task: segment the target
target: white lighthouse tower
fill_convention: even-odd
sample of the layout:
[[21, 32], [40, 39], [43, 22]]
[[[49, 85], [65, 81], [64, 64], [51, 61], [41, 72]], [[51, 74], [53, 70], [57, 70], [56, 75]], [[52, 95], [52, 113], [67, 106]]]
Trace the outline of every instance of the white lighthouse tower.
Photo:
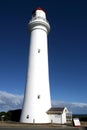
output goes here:
[[20, 121], [26, 123], [49, 123], [50, 121], [49, 117], [47, 113], [47, 112], [51, 107], [50, 91], [49, 78], [48, 58], [48, 52], [47, 35], [50, 30], [50, 26], [47, 20], [46, 19], [46, 14], [41, 8], [37, 8], [32, 14], [32, 18], [30, 22], [28, 27], [30, 32], [30, 44], [29, 59], [27, 77], [26, 86], [24, 100], [22, 112]]

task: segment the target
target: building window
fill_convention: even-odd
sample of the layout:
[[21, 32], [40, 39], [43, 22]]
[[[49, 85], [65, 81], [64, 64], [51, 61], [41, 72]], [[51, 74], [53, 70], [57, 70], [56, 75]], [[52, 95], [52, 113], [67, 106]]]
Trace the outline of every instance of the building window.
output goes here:
[[29, 115], [27, 115], [26, 117], [28, 120], [29, 116]]
[[38, 95], [37, 98], [40, 99], [40, 95]]
[[38, 49], [38, 53], [40, 53], [40, 49]]

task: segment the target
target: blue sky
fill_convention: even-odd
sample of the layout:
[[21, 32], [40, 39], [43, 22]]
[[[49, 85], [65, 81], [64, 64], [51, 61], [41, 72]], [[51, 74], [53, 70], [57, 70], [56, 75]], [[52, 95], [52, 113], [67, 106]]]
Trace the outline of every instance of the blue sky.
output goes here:
[[31, 18], [32, 11], [39, 6], [41, 7], [45, 10], [47, 14], [47, 18], [50, 24], [51, 28], [48, 38], [49, 63], [50, 85], [51, 95], [51, 99], [54, 100], [59, 101], [70, 102], [87, 103], [87, 4], [86, 0], [53, 0], [49, 1], [45, 0], [44, 1], [38, 0], [7, 0], [1, 0], [0, 3], [0, 91], [11, 93], [15, 95], [23, 95], [25, 86], [26, 79], [28, 58], [29, 44], [29, 36], [30, 36], [27, 29], [28, 23]]

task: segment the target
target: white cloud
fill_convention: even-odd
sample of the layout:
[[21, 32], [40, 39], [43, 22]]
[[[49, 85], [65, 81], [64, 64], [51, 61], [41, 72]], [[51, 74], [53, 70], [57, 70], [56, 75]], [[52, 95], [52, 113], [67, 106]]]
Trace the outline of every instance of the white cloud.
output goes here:
[[87, 107], [87, 104], [85, 103], [72, 103], [73, 106], [74, 104], [74, 106], [82, 108]]
[[66, 107], [71, 111], [73, 112], [71, 113], [78, 114], [87, 114], [87, 103], [77, 103], [79, 102], [75, 103], [77, 102], [69, 103], [71, 102], [58, 101], [52, 101], [52, 106], [55, 107]]
[[0, 111], [8, 111], [9, 110], [22, 108], [23, 96], [21, 95], [17, 95], [9, 93], [4, 91], [0, 91]]

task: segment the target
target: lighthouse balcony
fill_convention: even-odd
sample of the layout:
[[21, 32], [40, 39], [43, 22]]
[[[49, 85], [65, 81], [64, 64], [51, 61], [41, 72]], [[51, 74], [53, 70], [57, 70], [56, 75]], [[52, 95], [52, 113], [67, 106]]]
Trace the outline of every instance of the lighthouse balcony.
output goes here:
[[40, 16], [36, 17], [31, 17], [33, 18], [29, 21], [31, 22], [35, 20], [37, 21], [38, 20], [44, 21], [48, 23], [49, 23], [47, 19]]

